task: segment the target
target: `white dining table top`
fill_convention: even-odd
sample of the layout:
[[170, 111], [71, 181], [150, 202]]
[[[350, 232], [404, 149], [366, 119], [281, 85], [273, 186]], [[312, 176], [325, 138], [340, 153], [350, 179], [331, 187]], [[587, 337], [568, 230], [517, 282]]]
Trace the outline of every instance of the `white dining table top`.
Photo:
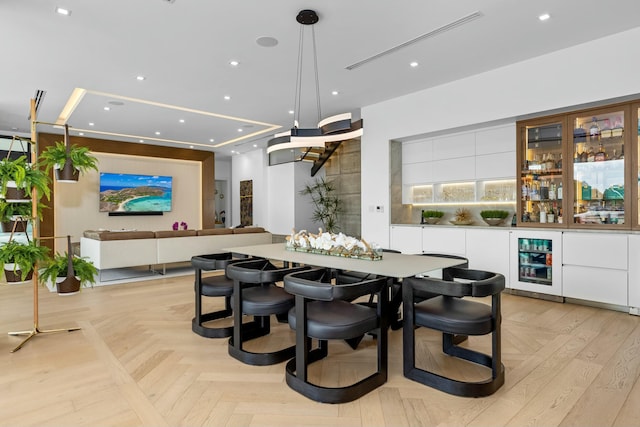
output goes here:
[[269, 244], [224, 248], [226, 251], [274, 260], [296, 263], [320, 267], [354, 271], [398, 278], [409, 277], [461, 264], [461, 260], [441, 257], [413, 255], [384, 252], [381, 260], [368, 260], [287, 250], [284, 243]]

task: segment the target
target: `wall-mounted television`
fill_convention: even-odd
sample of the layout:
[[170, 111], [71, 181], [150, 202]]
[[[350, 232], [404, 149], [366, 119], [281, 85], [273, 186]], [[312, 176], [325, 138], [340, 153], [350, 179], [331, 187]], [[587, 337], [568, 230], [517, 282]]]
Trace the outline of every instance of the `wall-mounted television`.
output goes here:
[[113, 214], [130, 215], [143, 214], [161, 214], [172, 210], [172, 177], [168, 176], [133, 174], [100, 172], [100, 196], [99, 211]]

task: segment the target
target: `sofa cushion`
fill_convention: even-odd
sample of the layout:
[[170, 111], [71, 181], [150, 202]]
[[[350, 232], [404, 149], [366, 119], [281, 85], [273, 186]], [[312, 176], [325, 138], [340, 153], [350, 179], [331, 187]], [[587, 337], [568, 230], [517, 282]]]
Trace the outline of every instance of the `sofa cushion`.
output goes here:
[[142, 239], [154, 238], [155, 236], [153, 231], [120, 230], [87, 230], [82, 234], [87, 238], [104, 241], [117, 240]]
[[155, 237], [158, 238], [182, 237], [191, 236], [196, 236], [196, 230], [163, 230], [161, 231], [156, 231], [155, 233]]
[[221, 235], [232, 234], [234, 233], [233, 229], [227, 228], [215, 228], [213, 229], [208, 229], [198, 230], [197, 233], [198, 236], [217, 235]]
[[234, 234], [258, 233], [264, 233], [265, 229], [262, 227], [244, 227], [240, 228], [234, 228], [233, 231]]

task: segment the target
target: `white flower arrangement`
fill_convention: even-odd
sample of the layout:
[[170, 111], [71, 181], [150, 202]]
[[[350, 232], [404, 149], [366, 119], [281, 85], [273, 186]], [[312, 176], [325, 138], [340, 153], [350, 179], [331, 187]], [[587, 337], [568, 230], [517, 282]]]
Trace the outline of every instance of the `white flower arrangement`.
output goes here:
[[382, 251], [378, 245], [370, 244], [363, 239], [359, 239], [340, 233], [336, 234], [325, 232], [320, 228], [318, 234], [309, 233], [306, 229], [296, 233], [294, 228], [291, 234], [286, 237], [286, 248], [289, 250], [355, 258], [364, 259], [378, 260], [382, 258]]

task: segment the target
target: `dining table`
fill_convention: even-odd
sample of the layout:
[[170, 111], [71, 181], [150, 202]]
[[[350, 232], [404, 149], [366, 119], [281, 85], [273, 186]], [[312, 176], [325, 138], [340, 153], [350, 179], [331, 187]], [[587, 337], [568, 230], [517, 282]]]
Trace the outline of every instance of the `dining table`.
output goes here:
[[291, 263], [341, 270], [347, 270], [400, 279], [425, 274], [461, 264], [462, 260], [434, 256], [420, 255], [422, 256], [389, 252], [384, 252], [381, 259], [365, 259], [321, 254], [287, 249], [286, 243], [265, 244], [225, 248], [223, 250], [234, 253]]
[[[428, 275], [446, 268], [456, 266], [465, 262], [461, 259], [424, 255], [405, 254], [390, 252], [383, 252], [381, 259], [366, 259], [315, 253], [288, 249], [285, 243], [265, 244], [226, 248], [222, 250], [233, 253], [279, 261], [288, 263], [348, 271], [352, 271], [369, 274], [373, 276], [383, 276], [391, 278], [397, 283], [403, 278], [421, 275]], [[402, 325], [400, 306], [402, 302], [402, 293], [398, 286], [390, 286], [391, 293], [388, 310], [389, 323], [393, 329], [399, 329]]]

